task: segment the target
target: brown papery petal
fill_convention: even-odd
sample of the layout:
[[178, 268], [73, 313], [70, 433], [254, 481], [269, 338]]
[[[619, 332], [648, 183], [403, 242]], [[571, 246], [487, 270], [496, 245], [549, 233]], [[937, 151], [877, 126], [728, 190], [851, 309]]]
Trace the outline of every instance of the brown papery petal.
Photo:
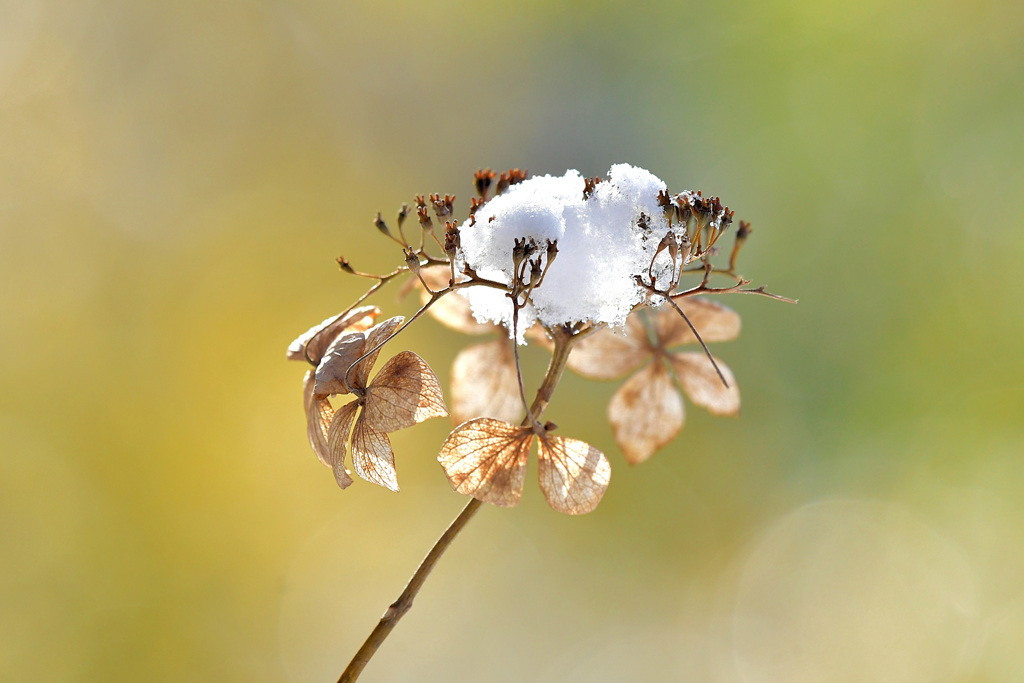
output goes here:
[[356, 419], [351, 445], [354, 470], [360, 477], [396, 492], [399, 491], [395, 467], [394, 454], [387, 434], [377, 430], [367, 424], [364, 413]]
[[655, 361], [625, 382], [615, 393], [608, 407], [608, 415], [616, 440], [630, 465], [642, 462], [677, 436], [684, 424], [684, 410], [681, 398], [673, 383], [667, 370], [660, 361]]
[[311, 328], [296, 339], [289, 346], [285, 357], [290, 360], [307, 360], [307, 351], [310, 360], [318, 363], [332, 342], [342, 333], [348, 331], [364, 331], [372, 326], [376, 317], [380, 314], [380, 309], [375, 306], [364, 306], [353, 309], [347, 314], [334, 316]]
[[448, 415], [439, 383], [434, 373], [423, 359], [411, 351], [404, 351], [391, 358], [375, 377], [367, 389], [366, 402], [363, 418], [375, 429], [386, 432], [396, 431], [433, 417], [442, 417]]
[[352, 401], [336, 412], [328, 431], [328, 443], [330, 455], [329, 462], [339, 486], [343, 489], [348, 487], [352, 482], [344, 461], [349, 436], [359, 405], [357, 401]]
[[312, 369], [306, 373], [303, 390], [304, 406], [307, 419], [307, 433], [310, 444], [320, 461], [330, 467], [330, 451], [327, 436], [329, 426], [333, 417], [333, 410], [327, 398], [317, 398], [314, 394], [314, 375]]
[[736, 415], [740, 408], [740, 394], [733, 372], [716, 356], [715, 361], [728, 382], [728, 388], [724, 385], [707, 356], [702, 353], [676, 353], [669, 356], [676, 378], [686, 395], [697, 405], [705, 408], [714, 415]]
[[[422, 279], [432, 290], [437, 291], [448, 287], [451, 277], [451, 268], [447, 265], [435, 265], [421, 268], [419, 274]], [[422, 285], [415, 276], [410, 280], [410, 284], [420, 287], [421, 292], [429, 298], [429, 294], [422, 290]], [[465, 277], [460, 275], [460, 278], [465, 279]]]
[[[700, 298], [687, 298], [676, 302], [696, 328], [702, 339], [707, 343], [733, 340], [740, 334], [741, 322], [739, 314], [726, 306]], [[690, 343], [697, 343], [697, 339], [686, 322], [670, 304], [664, 304], [658, 310], [657, 321], [659, 341], [662, 349]]]
[[[403, 316], [395, 316], [372, 327], [366, 333], [366, 341], [362, 353], [368, 352], [393, 333], [405, 321]], [[353, 382], [355, 386], [366, 388], [370, 371], [381, 349], [377, 349], [358, 364], [352, 372]]]
[[[366, 341], [364, 333], [360, 332], [348, 332], [338, 337], [327, 350], [316, 370], [316, 378], [315, 393], [320, 396], [346, 394], [350, 391], [348, 384], [348, 371], [354, 362], [363, 354]], [[355, 382], [355, 369], [351, 375]]]
[[529, 429], [489, 418], [480, 418], [462, 424], [451, 433], [442, 446], [438, 458], [453, 488], [460, 493], [472, 496], [484, 502], [503, 507], [512, 507], [520, 502], [525, 477], [527, 460], [534, 433]]
[[594, 509], [600, 501], [608, 485], [610, 477], [610, 465], [602, 452], [583, 441], [547, 434], [539, 440], [539, 475], [541, 488], [548, 502], [555, 510], [572, 515], [588, 513]]
[[452, 414], [455, 422], [460, 423], [476, 417], [489, 417], [510, 422], [516, 421], [524, 411], [518, 389], [518, 383], [510, 341], [505, 338], [468, 347], [460, 352], [454, 361], [451, 380]]
[[567, 364], [570, 369], [586, 378], [600, 380], [611, 380], [625, 376], [637, 368], [650, 354], [650, 346], [646, 332], [635, 313], [628, 318], [624, 331], [614, 331], [608, 328], [603, 328], [576, 342], [571, 351]]
[[[446, 327], [465, 334], [476, 335], [490, 333], [500, 330], [500, 326], [490, 323], [484, 324], [477, 322], [473, 315], [469, 302], [466, 298], [455, 291], [443, 296], [429, 308], [427, 312]], [[420, 273], [432, 290], [437, 291], [444, 289], [448, 286], [451, 274], [450, 268], [446, 266], [436, 266], [422, 269]], [[421, 304], [426, 304], [431, 295], [421, 287]]]

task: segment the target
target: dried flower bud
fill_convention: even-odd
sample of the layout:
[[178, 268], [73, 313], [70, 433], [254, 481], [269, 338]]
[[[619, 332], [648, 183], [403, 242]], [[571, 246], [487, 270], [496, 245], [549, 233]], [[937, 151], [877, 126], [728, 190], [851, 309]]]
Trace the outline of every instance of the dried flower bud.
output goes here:
[[650, 232], [650, 219], [645, 213], [641, 212], [639, 217], [637, 220], [637, 226], [642, 230], [646, 232]]
[[422, 205], [417, 207], [417, 216], [419, 223], [424, 231], [429, 232], [433, 231], [433, 222], [429, 215], [426, 205]]
[[547, 258], [547, 262], [548, 268], [554, 260], [558, 253], [557, 241], [548, 240], [546, 254]]
[[520, 265], [527, 256], [526, 249], [526, 238], [514, 238], [514, 246], [512, 251], [513, 271], [518, 273]]
[[453, 213], [453, 204], [455, 199], [455, 195], [446, 195], [442, 196], [438, 194], [431, 194], [429, 197], [435, 214], [439, 220], [444, 220]]
[[485, 200], [496, 175], [490, 168], [476, 171], [474, 178], [474, 186], [480, 198]]
[[397, 215], [397, 223], [400, 231], [403, 224], [406, 219], [411, 211], [409, 205], [403, 202], [402, 206]]
[[425, 198], [422, 194], [416, 195], [414, 200], [416, 205], [418, 209], [421, 208], [425, 208], [427, 205]]
[[336, 260], [341, 270], [350, 274], [355, 274], [354, 270], [351, 266], [347, 259], [342, 256], [338, 256]]
[[499, 177], [497, 183], [495, 191], [495, 195], [501, 195], [504, 191], [508, 189], [510, 183], [509, 182], [508, 174], [506, 172], [502, 172]]
[[601, 177], [584, 178], [585, 185], [583, 192], [583, 197], [584, 201], [588, 200], [595, 190], [597, 184], [601, 182]]
[[526, 171], [516, 168], [500, 174], [497, 184], [496, 190], [496, 194], [501, 194], [511, 186], [521, 182], [526, 179], [527, 175]]
[[471, 197], [471, 203], [469, 212], [470, 216], [474, 215], [478, 209], [486, 203], [485, 199], [475, 197]]
[[530, 261], [529, 285], [531, 288], [536, 287], [539, 283], [543, 274], [541, 260], [539, 257]]
[[405, 258], [405, 263], [412, 273], [419, 273], [421, 264], [420, 263], [419, 256], [409, 247], [404, 250]]
[[374, 221], [374, 225], [379, 231], [390, 238], [391, 234], [387, 225], [383, 220], [380, 212], [378, 212]]
[[446, 222], [445, 240], [444, 249], [446, 254], [450, 261], [454, 262], [455, 259], [461, 246], [461, 239], [459, 230], [457, 226], [457, 221]]

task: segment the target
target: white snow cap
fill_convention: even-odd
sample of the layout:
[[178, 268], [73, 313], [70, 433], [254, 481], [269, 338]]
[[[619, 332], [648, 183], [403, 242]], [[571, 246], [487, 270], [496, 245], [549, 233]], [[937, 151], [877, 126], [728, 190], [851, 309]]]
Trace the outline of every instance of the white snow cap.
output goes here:
[[[670, 229], [656, 196], [667, 187], [664, 182], [646, 170], [626, 164], [612, 165], [606, 179], [596, 185], [588, 199], [584, 199], [585, 178], [575, 169], [560, 177], [548, 176], [533, 177], [512, 186], [477, 209], [474, 220], [460, 226], [462, 257], [481, 277], [510, 284], [513, 276], [512, 250], [516, 239], [533, 239], [543, 254], [548, 240], [557, 241], [558, 253], [541, 283], [531, 294], [533, 305], [520, 310], [517, 336], [522, 341], [523, 334], [537, 319], [549, 326], [586, 321], [621, 326], [634, 305], [643, 300], [647, 292], [635, 282], [636, 275], [646, 275], [660, 240]], [[512, 303], [503, 291], [482, 287], [460, 290], [467, 297], [477, 320], [502, 324], [511, 330]], [[647, 217], [647, 230], [637, 224], [642, 212]]]

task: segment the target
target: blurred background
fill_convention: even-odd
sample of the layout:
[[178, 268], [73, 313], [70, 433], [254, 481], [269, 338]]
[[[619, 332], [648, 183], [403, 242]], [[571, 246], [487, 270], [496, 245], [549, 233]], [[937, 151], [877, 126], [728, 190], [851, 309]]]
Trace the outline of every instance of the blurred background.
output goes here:
[[[451, 425], [437, 419], [394, 435], [402, 492], [396, 495], [361, 481], [342, 493], [307, 446], [299, 388], [304, 368], [283, 358], [295, 335], [348, 305], [364, 284], [338, 271], [333, 259], [342, 253], [362, 270], [384, 271], [402, 258], [370, 225], [377, 209], [389, 216], [418, 192], [451, 192], [464, 216], [477, 167], [602, 175], [617, 161], [648, 167], [671, 187], [715, 194], [755, 226], [740, 271], [800, 305], [742, 296], [726, 300], [745, 320], [741, 339], [714, 348], [738, 376], [744, 403], [740, 419], [713, 418], [689, 405], [684, 434], [642, 467], [626, 466], [604, 417], [615, 385], [567, 377], [548, 412], [565, 434], [586, 438], [610, 455], [612, 484], [596, 513], [565, 518], [545, 505], [532, 470], [519, 509], [484, 509], [443, 559], [413, 608], [364, 673], [365, 681], [1023, 681], [1024, 632], [1024, 5], [1010, 0], [817, 2], [505, 3], [439, 2], [26, 0], [0, 4], [0, 679], [14, 681], [333, 681], [465, 499], [451, 490], [434, 456]], [[465, 339], [427, 319], [407, 341], [447, 381], [452, 360]], [[388, 315], [412, 310], [391, 288], [375, 299]], [[528, 383], [543, 372], [544, 352], [526, 350]]]

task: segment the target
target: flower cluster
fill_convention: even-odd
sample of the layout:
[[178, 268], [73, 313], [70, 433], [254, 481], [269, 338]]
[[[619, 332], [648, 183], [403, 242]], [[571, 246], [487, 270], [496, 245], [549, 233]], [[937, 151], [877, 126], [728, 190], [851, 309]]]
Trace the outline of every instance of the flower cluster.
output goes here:
[[[379, 213], [374, 227], [402, 248], [402, 265], [384, 276], [359, 272], [344, 258], [337, 259], [343, 271], [374, 282], [351, 308], [304, 333], [288, 349], [288, 358], [311, 364], [303, 385], [310, 445], [343, 489], [353, 482], [344, 460], [349, 449], [355, 473], [397, 492], [394, 456], [387, 433], [448, 413], [437, 378], [424, 360], [409, 350], [396, 353], [371, 380], [370, 371], [383, 347], [425, 312], [459, 332], [493, 337], [459, 352], [452, 371], [452, 415], [457, 425], [440, 447], [438, 459], [454, 490], [498, 506], [514, 506], [521, 500], [528, 456], [536, 442], [541, 489], [552, 508], [575, 515], [594, 510], [608, 486], [611, 466], [603, 453], [587, 442], [555, 434], [556, 424], [541, 421], [565, 367], [591, 379], [627, 379], [611, 400], [607, 416], [628, 463], [640, 463], [672, 440], [684, 425], [684, 408], [677, 386], [696, 404], [719, 416], [738, 413], [739, 393], [730, 369], [711, 354], [705, 343], [732, 340], [740, 331], [739, 315], [704, 296], [743, 292], [781, 299], [736, 274], [737, 255], [751, 231], [741, 220], [727, 266], [714, 266], [718, 240], [730, 229], [733, 213], [716, 198], [689, 191], [671, 195], [662, 180], [642, 169], [619, 163], [603, 178], [585, 178], [573, 170], [561, 176], [530, 177], [518, 168], [499, 175], [487, 169], [476, 172], [468, 219], [460, 225], [455, 218], [455, 195], [430, 194], [415, 197], [416, 235], [408, 237], [405, 223], [414, 210], [403, 204], [393, 232]], [[379, 308], [360, 304], [384, 285], [403, 276], [420, 292], [421, 309], [407, 321], [399, 316], [377, 323]], [[552, 351], [548, 369], [532, 401], [528, 401], [517, 349], [529, 340]], [[703, 352], [681, 352], [674, 347], [697, 342]], [[339, 408], [332, 401], [350, 393], [355, 398]], [[710, 284], [717, 275], [730, 280], [723, 287]], [[443, 240], [434, 226], [444, 225]]]

